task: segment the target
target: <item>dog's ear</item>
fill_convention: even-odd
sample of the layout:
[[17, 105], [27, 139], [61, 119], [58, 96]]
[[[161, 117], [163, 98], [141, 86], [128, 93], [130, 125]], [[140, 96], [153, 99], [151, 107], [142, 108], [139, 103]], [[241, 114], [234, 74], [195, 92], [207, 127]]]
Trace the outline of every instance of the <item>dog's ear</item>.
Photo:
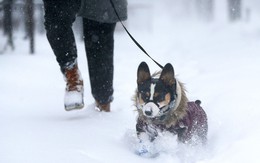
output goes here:
[[161, 75], [159, 79], [162, 80], [165, 85], [169, 86], [173, 86], [175, 83], [175, 76], [173, 66], [169, 63], [167, 63], [164, 67], [162, 71]]
[[145, 81], [151, 78], [150, 71], [148, 65], [144, 62], [140, 63], [140, 64], [138, 68], [137, 75], [137, 84], [141, 84]]

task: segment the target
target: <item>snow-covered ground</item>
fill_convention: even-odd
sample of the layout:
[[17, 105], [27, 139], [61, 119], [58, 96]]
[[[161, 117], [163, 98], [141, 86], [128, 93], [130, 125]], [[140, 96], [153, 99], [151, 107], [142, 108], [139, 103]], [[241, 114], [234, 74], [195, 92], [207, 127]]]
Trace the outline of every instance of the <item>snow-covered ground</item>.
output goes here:
[[[256, 163], [260, 162], [259, 154], [260, 142], [260, 108], [258, 103], [260, 99], [260, 26], [259, 21], [241, 22], [230, 24], [224, 21], [207, 23], [195, 21], [172, 21], [168, 18], [158, 16], [153, 20], [152, 29], [137, 30], [133, 25], [128, 26], [133, 35], [156, 60], [163, 65], [169, 62], [173, 64], [176, 73], [181, 81], [185, 83], [190, 100], [201, 99], [203, 107], [207, 113], [209, 122], [208, 145], [203, 149], [191, 149], [180, 146], [176, 143], [176, 137], [167, 135], [156, 143], [156, 148], [163, 151], [157, 158], [144, 158], [133, 153], [137, 145], [135, 131], [136, 112], [131, 99], [136, 87], [136, 72], [140, 61], [146, 61], [153, 72], [160, 69], [151, 61], [134, 45], [125, 32], [118, 32], [115, 36], [115, 51], [114, 100], [111, 113], [98, 112], [94, 110], [94, 101], [90, 93], [87, 65], [83, 43], [78, 40], [79, 64], [85, 83], [85, 109], [78, 111], [66, 112], [63, 107], [64, 90], [65, 84], [54, 56], [44, 35], [37, 35], [36, 54], [32, 55], [28, 54], [28, 42], [17, 36], [15, 40], [16, 50], [0, 55], [0, 163], [7, 163], [90, 163], [131, 162], [140, 163], [150, 162], [157, 163], [161, 162], [190, 163]], [[1, 38], [0, 43], [4, 43]]]

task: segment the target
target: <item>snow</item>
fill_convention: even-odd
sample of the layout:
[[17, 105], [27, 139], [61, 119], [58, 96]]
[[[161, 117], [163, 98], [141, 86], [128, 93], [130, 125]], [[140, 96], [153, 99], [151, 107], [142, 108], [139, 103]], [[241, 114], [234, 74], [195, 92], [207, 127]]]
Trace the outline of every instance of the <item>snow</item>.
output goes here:
[[[157, 163], [161, 162], [192, 163], [241, 163], [248, 162], [255, 163], [260, 162], [259, 154], [260, 142], [260, 129], [258, 125], [260, 121], [260, 109], [258, 105], [260, 98], [259, 76], [260, 70], [260, 23], [256, 17], [252, 17], [250, 22], [241, 21], [231, 24], [221, 19], [208, 23], [195, 20], [171, 21], [171, 17], [157, 15], [153, 17], [153, 28], [143, 28], [139, 30], [132, 25], [128, 26], [131, 33], [143, 46], [151, 56], [163, 65], [169, 62], [174, 66], [178, 79], [185, 83], [189, 100], [201, 99], [203, 107], [207, 113], [209, 125], [208, 144], [204, 149], [190, 148], [180, 145], [176, 141], [176, 137], [168, 134], [162, 135], [155, 145], [156, 150], [162, 151], [160, 155], [154, 158], [140, 157], [134, 153], [138, 145], [135, 133], [136, 112], [131, 99], [134, 94], [136, 86], [136, 74], [137, 68], [141, 61], [146, 61], [152, 72], [160, 69], [136, 47], [125, 32], [117, 32], [115, 36], [115, 51], [114, 100], [111, 113], [99, 112], [94, 109], [94, 101], [91, 95], [90, 90], [87, 65], [83, 42], [77, 40], [79, 56], [79, 65], [85, 84], [85, 106], [83, 110], [67, 112], [64, 109], [64, 97], [65, 83], [45, 35], [37, 35], [36, 55], [29, 55], [29, 43], [22, 39], [23, 34], [17, 35], [15, 40], [16, 50], [0, 55], [0, 129], [0, 163], [44, 163], [48, 162], [52, 163], [79, 163], [140, 162], [144, 163], [149, 162]], [[3, 45], [3, 38], [0, 42]]]
[[[79, 92], [77, 91], [69, 91], [71, 92], [67, 92], [65, 93], [64, 102], [64, 106], [66, 106], [66, 110], [65, 108], [66, 111], [70, 111], [76, 108], [76, 109], [80, 109], [83, 108], [84, 105], [83, 98], [84, 97], [83, 94], [84, 91]], [[81, 88], [83, 87], [81, 86], [80, 86]]]

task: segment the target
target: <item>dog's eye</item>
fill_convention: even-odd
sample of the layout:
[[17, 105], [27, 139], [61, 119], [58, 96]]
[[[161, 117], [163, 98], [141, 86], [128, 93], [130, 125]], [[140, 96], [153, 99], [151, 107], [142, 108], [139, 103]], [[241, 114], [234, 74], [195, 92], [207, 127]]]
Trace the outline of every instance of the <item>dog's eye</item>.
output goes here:
[[159, 102], [159, 103], [165, 100], [165, 97], [162, 93], [161, 95], [157, 94], [156, 95], [155, 97], [154, 95], [154, 101]]
[[144, 101], [148, 101], [150, 97], [150, 93], [148, 92], [143, 92], [142, 91], [141, 96]]

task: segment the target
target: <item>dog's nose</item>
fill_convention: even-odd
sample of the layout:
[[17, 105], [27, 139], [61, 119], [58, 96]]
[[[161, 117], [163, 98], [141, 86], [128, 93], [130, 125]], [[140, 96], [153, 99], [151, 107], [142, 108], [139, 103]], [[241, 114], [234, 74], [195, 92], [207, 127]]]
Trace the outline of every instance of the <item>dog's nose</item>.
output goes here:
[[145, 113], [147, 116], [151, 116], [152, 114], [152, 110], [148, 111], [146, 109]]
[[159, 113], [159, 109], [156, 104], [152, 102], [148, 102], [143, 108], [143, 112], [144, 116], [150, 117], [151, 118], [155, 116]]

